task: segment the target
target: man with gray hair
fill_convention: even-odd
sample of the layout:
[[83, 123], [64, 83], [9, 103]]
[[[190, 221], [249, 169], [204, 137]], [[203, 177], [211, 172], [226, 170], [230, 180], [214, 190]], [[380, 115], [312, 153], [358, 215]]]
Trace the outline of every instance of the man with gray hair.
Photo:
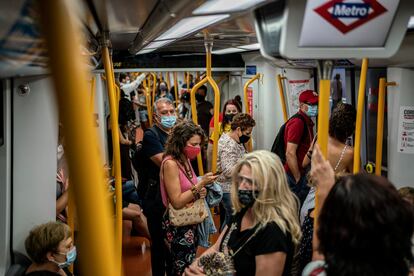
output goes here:
[[138, 173], [139, 177], [138, 193], [143, 203], [144, 214], [147, 218], [148, 226], [151, 237], [151, 253], [152, 275], [157, 276], [164, 276], [167, 266], [169, 266], [169, 251], [166, 247], [162, 230], [162, 217], [165, 211], [161, 198], [159, 174], [166, 140], [177, 119], [174, 106], [171, 100], [167, 98], [159, 98], [154, 105], [154, 114], [153, 116], [154, 126], [145, 131], [142, 144], [141, 168]]

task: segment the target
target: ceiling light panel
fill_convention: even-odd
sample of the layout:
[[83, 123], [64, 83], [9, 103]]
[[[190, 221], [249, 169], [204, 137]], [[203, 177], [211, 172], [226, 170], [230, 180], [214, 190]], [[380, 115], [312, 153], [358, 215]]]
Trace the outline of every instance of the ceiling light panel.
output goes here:
[[246, 51], [246, 50], [239, 48], [227, 48], [225, 49], [224, 49], [212, 51], [212, 54], [217, 54], [217, 55], [233, 53], [242, 52]]
[[219, 13], [230, 13], [242, 11], [248, 9], [266, 1], [267, 0], [210, 0], [205, 3], [195, 10], [193, 12], [194, 15], [206, 14]]
[[239, 46], [237, 47], [245, 50], [259, 50], [260, 48], [260, 44], [258, 43], [254, 43], [256, 44], [244, 45]]
[[414, 29], [414, 16], [411, 16], [408, 24], [408, 28], [410, 29]]
[[168, 44], [173, 42], [174, 40], [172, 39], [170, 40], [154, 41], [146, 45], [144, 49], [150, 49], [154, 48], [154, 49], [162, 47]]
[[135, 55], [146, 54], [151, 52], [157, 49], [143, 49], [140, 51]]
[[223, 15], [219, 15], [199, 16], [188, 17], [181, 20], [176, 24], [156, 39], [157, 40], [173, 39], [177, 38], [181, 38], [187, 35], [205, 28], [213, 24], [225, 19], [229, 17], [228, 13]]

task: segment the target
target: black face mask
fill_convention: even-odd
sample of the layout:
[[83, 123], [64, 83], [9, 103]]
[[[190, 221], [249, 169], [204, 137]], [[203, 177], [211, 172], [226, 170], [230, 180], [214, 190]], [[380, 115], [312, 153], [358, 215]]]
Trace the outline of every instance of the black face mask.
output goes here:
[[258, 197], [259, 193], [257, 190], [253, 191], [254, 190], [240, 190], [239, 188], [238, 193], [238, 198], [240, 203], [244, 206], [248, 208], [252, 207], [255, 202], [257, 197]]
[[244, 135], [243, 133], [243, 135], [239, 137], [239, 141], [241, 144], [245, 144], [246, 143], [250, 140], [251, 137], [247, 135]]
[[225, 117], [226, 121], [231, 122], [232, 122], [233, 118], [234, 118], [235, 114], [225, 114]]
[[204, 101], [205, 99], [206, 98], [202, 95], [197, 93], [196, 92], [195, 97], [198, 102]]

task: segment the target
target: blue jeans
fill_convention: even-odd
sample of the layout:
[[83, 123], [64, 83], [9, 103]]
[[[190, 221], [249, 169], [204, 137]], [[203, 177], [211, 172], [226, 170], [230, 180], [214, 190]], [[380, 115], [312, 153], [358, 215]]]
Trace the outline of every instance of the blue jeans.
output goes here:
[[299, 181], [297, 183], [294, 177], [287, 173], [288, 174], [286, 174], [289, 186], [291, 190], [298, 198], [300, 202], [300, 208], [301, 208], [309, 192], [310, 188], [307, 184], [307, 182], [306, 175], [302, 176], [301, 177]]
[[222, 204], [225, 210], [225, 218], [222, 225], [221, 226], [221, 230], [229, 223], [230, 223], [232, 215], [233, 209], [232, 211], [232, 206], [230, 193], [223, 193], [222, 202]]
[[129, 203], [134, 203], [140, 205], [141, 205], [141, 201], [139, 199], [137, 191], [133, 180], [129, 180], [122, 184], [122, 193], [123, 201], [125, 201]]

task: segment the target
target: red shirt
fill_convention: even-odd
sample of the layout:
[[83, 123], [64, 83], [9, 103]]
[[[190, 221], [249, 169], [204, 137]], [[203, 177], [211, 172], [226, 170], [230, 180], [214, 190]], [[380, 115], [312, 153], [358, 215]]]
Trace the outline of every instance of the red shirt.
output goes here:
[[[297, 112], [304, 118], [307, 125], [307, 130], [303, 122], [300, 118], [294, 118], [288, 121], [285, 128], [285, 133], [284, 137], [285, 143], [285, 149], [288, 142], [293, 143], [298, 145], [296, 153], [299, 168], [302, 174], [304, 173], [304, 169], [302, 167], [302, 163], [305, 156], [313, 140], [314, 135], [313, 134], [313, 128], [314, 124], [310, 118], [306, 114], [301, 111]], [[285, 170], [288, 174], [290, 171], [287, 162], [284, 165]], [[304, 134], [305, 129], [308, 133]]]
[[[209, 126], [210, 128], [214, 128], [214, 116], [213, 116], [210, 121]], [[222, 122], [223, 120], [223, 113], [219, 113], [219, 122]]]

